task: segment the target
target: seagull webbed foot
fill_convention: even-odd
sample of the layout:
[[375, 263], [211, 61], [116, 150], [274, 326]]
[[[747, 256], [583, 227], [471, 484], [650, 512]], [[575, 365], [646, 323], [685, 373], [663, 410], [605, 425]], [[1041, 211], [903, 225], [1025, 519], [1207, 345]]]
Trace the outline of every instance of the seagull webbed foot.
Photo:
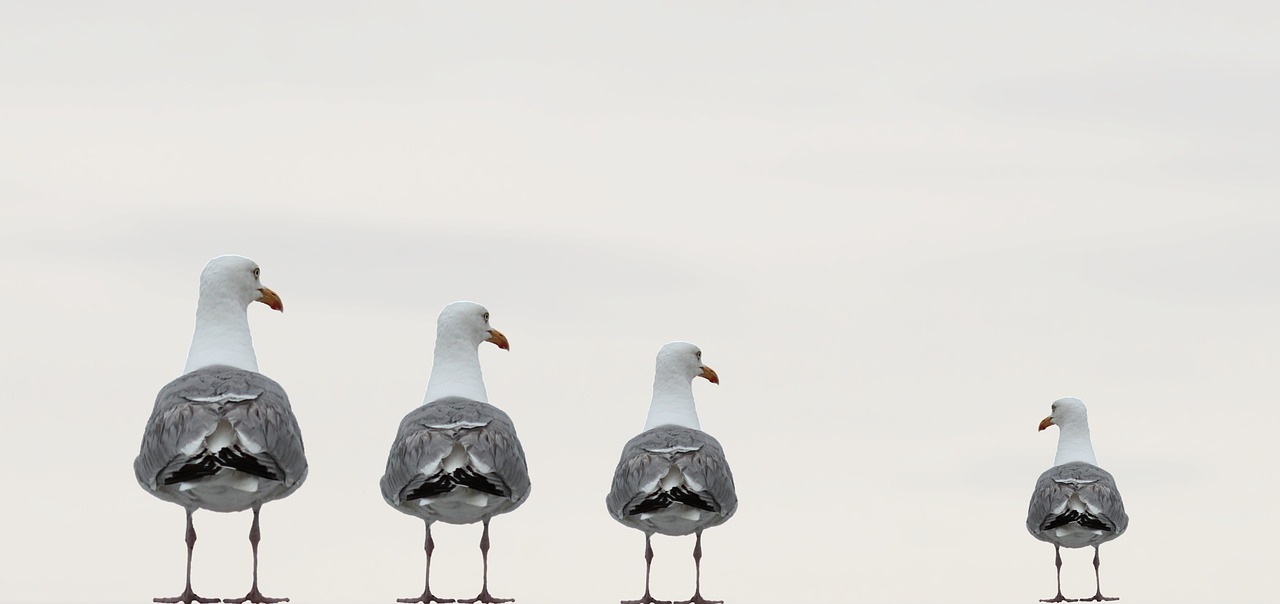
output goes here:
[[1102, 595], [1098, 591], [1094, 596], [1087, 598], [1080, 599], [1079, 601], [1093, 601], [1097, 602], [1108, 601], [1115, 601], [1119, 599], [1118, 597], [1106, 597]]
[[702, 597], [699, 593], [695, 593], [690, 600], [680, 601], [675, 602], [672, 604], [723, 604], [723, 601], [712, 600], [708, 600]]
[[398, 598], [397, 602], [404, 604], [431, 604], [436, 603], [449, 604], [457, 602], [457, 600], [440, 598], [428, 591], [419, 596], [408, 598]]
[[289, 598], [274, 598], [263, 596], [255, 586], [251, 591], [242, 598], [224, 599], [221, 601], [227, 604], [242, 604], [246, 602], [254, 604], [276, 604], [284, 602], [289, 602]]
[[516, 601], [512, 598], [497, 598], [491, 595], [485, 587], [475, 598], [465, 599], [458, 599], [457, 602], [461, 604], [473, 604], [477, 603], [486, 604], [497, 604], [513, 602]]
[[642, 598], [637, 600], [621, 601], [620, 604], [675, 604], [671, 601], [664, 601], [655, 599], [647, 592]]
[[1060, 593], [1056, 597], [1049, 599], [1042, 599], [1038, 601], [1048, 603], [1071, 602], [1078, 602], [1078, 599], [1074, 599], [1066, 598]]
[[204, 598], [197, 595], [188, 587], [182, 594], [176, 597], [153, 598], [153, 602], [161, 604], [211, 604], [221, 602], [220, 598]]

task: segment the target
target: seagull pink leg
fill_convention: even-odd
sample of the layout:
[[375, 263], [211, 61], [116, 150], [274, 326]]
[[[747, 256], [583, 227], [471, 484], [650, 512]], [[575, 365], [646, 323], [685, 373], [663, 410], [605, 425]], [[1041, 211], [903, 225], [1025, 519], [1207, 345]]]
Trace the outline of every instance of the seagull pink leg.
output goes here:
[[258, 587], [258, 546], [260, 539], [260, 532], [259, 521], [260, 505], [255, 505], [253, 509], [253, 520], [249, 536], [253, 555], [253, 579], [251, 590], [242, 598], [226, 599], [222, 601], [228, 604], [241, 604], [248, 602], [255, 604], [275, 604], [283, 602], [289, 602], [289, 598], [271, 598], [262, 595]]
[[621, 601], [621, 604], [674, 604], [670, 601], [663, 601], [654, 599], [651, 595], [650, 590], [651, 565], [654, 554], [651, 545], [651, 534], [646, 532], [646, 547], [645, 551], [646, 569], [645, 593], [640, 600]]
[[482, 552], [483, 566], [483, 579], [482, 590], [477, 597], [469, 599], [459, 599], [458, 602], [462, 604], [473, 604], [477, 603], [486, 604], [500, 604], [515, 601], [511, 598], [496, 598], [489, 594], [487, 586], [488, 565], [487, 556], [489, 549], [489, 519], [483, 520], [483, 531], [480, 543], [480, 548]]
[[1085, 598], [1080, 601], [1114, 601], [1120, 599], [1117, 597], [1106, 597], [1101, 594], [1100, 589], [1099, 566], [1100, 566], [1099, 549], [1095, 544], [1095, 554], [1093, 562], [1095, 570], [1095, 578], [1096, 592], [1094, 596], [1090, 598]]
[[191, 585], [191, 577], [193, 550], [197, 537], [193, 523], [193, 517], [194, 509], [187, 508], [186, 513], [186, 533], [185, 537], [187, 548], [186, 583], [185, 590], [180, 596], [164, 598], [153, 598], [153, 602], [164, 604], [191, 604], [195, 603], [204, 604], [210, 604], [220, 602], [219, 598], [203, 598], [193, 593]]
[[696, 534], [696, 541], [693, 555], [695, 562], [695, 592], [690, 600], [676, 602], [675, 604], [723, 604], [723, 601], [707, 600], [700, 595], [700, 561], [702, 556], [701, 543], [701, 529]]
[[1061, 579], [1060, 574], [1062, 563], [1060, 552], [1060, 547], [1055, 543], [1055, 562], [1057, 570], [1057, 594], [1054, 598], [1048, 599], [1042, 599], [1039, 601], [1048, 603], [1067, 602], [1075, 602], [1079, 600], [1066, 598], [1062, 595], [1061, 586]]
[[434, 548], [434, 542], [431, 533], [431, 521], [425, 520], [425, 531], [426, 535], [424, 547], [426, 555], [426, 562], [424, 592], [421, 596], [409, 598], [398, 598], [397, 602], [404, 604], [425, 604], [440, 603], [447, 604], [457, 602], [453, 599], [443, 599], [438, 597], [431, 593], [430, 586], [430, 575], [431, 559]]

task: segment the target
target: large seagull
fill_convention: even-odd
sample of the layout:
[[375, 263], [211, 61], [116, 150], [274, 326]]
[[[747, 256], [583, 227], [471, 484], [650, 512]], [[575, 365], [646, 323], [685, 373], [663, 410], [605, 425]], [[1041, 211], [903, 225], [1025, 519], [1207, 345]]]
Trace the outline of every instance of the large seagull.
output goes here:
[[197, 509], [225, 512], [254, 511], [249, 538], [253, 553], [253, 582], [245, 597], [220, 600], [231, 604], [288, 602], [288, 598], [263, 597], [258, 587], [259, 514], [263, 503], [288, 496], [301, 485], [308, 473], [300, 430], [282, 386], [259, 372], [248, 325], [247, 307], [256, 301], [283, 312], [281, 298], [261, 283], [259, 266], [248, 258], [228, 254], [210, 260], [201, 273], [195, 328], [184, 373], [161, 389], [145, 429], [134, 467], [138, 483], [153, 496], [182, 506], [186, 512], [186, 587], [180, 596], [154, 599], [158, 603], [183, 604], [220, 602], [218, 598], [196, 596], [191, 585], [191, 561], [196, 538], [192, 517]]

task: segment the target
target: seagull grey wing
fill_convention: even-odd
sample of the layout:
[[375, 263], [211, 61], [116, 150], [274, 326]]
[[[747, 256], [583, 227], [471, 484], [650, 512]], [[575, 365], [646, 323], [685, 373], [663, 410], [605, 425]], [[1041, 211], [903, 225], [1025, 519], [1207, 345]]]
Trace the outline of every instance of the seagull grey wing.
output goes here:
[[645, 446], [660, 447], [665, 445], [653, 431], [647, 431], [629, 440], [624, 447], [613, 477], [611, 489], [606, 498], [606, 506], [611, 515], [620, 520], [627, 516], [636, 503], [655, 490], [660, 481], [669, 471], [670, 462], [662, 457], [648, 452]]
[[[1105, 470], [1084, 462], [1073, 462], [1050, 468], [1039, 477], [1029, 505], [1026, 529], [1035, 537], [1048, 541], [1044, 534], [1072, 522], [1106, 535], [1099, 542], [1119, 536], [1127, 529], [1128, 521], [1121, 498], [1112, 475]], [[1070, 505], [1073, 495], [1083, 505], [1083, 509], [1077, 510]]]
[[[279, 384], [263, 375], [245, 371], [242, 384], [248, 392], [258, 392], [258, 396], [245, 404], [232, 404], [228, 406], [225, 417], [232, 425], [244, 446], [245, 454], [237, 467], [243, 471], [281, 482], [286, 490], [280, 498], [300, 486], [307, 476], [308, 468], [300, 429], [285, 392]], [[260, 473], [263, 468], [268, 474]]]
[[447, 433], [430, 426], [447, 425], [450, 421], [447, 409], [425, 405], [407, 414], [402, 420], [388, 456], [387, 466], [380, 483], [381, 491], [385, 500], [393, 506], [398, 506], [406, 500], [409, 493], [420, 486], [425, 479], [424, 472], [430, 476], [455, 445]]
[[493, 473], [505, 484], [507, 497], [514, 503], [523, 502], [529, 495], [531, 488], [525, 455], [510, 417], [500, 409], [484, 403], [476, 403], [482, 406], [476, 411], [489, 416], [489, 423], [482, 429], [464, 431], [459, 434], [459, 440], [483, 474]]
[[1120, 495], [1113, 476], [1105, 470], [1092, 466], [1082, 473], [1085, 479], [1093, 481], [1081, 485], [1078, 494], [1092, 513], [1109, 526], [1113, 536], [1119, 536], [1127, 530], [1128, 518]]
[[206, 377], [194, 372], [179, 377], [162, 388], [157, 396], [153, 410], [144, 430], [139, 454], [134, 462], [135, 476], [141, 486], [153, 493], [164, 484], [165, 476], [178, 468], [198, 451], [206, 437], [214, 431], [219, 421], [219, 415], [214, 407], [187, 398], [195, 393], [213, 394], [213, 390], [206, 388]]
[[704, 433], [699, 433], [700, 449], [694, 454], [677, 458], [677, 463], [694, 489], [703, 499], [709, 498], [714, 505], [714, 509], [710, 510], [721, 514], [726, 520], [735, 513], [738, 504], [733, 478], [722, 447], [714, 437]]

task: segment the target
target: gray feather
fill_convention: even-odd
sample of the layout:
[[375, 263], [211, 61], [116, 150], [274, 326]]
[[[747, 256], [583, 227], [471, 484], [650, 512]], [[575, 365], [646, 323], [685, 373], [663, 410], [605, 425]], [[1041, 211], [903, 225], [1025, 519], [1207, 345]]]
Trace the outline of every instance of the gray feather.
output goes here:
[[1113, 477], [1109, 472], [1086, 462], [1072, 462], [1053, 467], [1041, 474], [1038, 480], [1030, 502], [1026, 525], [1029, 532], [1039, 540], [1053, 542], [1051, 531], [1044, 531], [1041, 527], [1055, 515], [1054, 511], [1075, 494], [1087, 505], [1098, 510], [1095, 516], [1110, 528], [1088, 545], [1095, 545], [1118, 537], [1126, 530], [1128, 523], [1122, 500]]
[[259, 503], [286, 496], [298, 488], [305, 479], [308, 471], [301, 434], [286, 394], [278, 383], [258, 373], [225, 366], [210, 366], [180, 376], [161, 389], [145, 429], [139, 454], [134, 463], [135, 476], [141, 486], [161, 498], [190, 507], [202, 507], [188, 495], [164, 484], [166, 478], [193, 459], [182, 448], [211, 434], [222, 420], [226, 420], [237, 432], [262, 447], [262, 451], [248, 455], [280, 478], [277, 485], [264, 491]]
[[384, 499], [391, 505], [408, 513], [419, 515], [426, 512], [406, 503], [405, 496], [429, 478], [421, 473], [421, 469], [439, 463], [458, 443], [477, 461], [489, 468], [484, 478], [499, 483], [506, 494], [506, 503], [492, 512], [498, 514], [514, 509], [528, 497], [531, 487], [524, 453], [511, 419], [505, 412], [492, 405], [460, 397], [447, 397], [419, 407], [403, 418], [390, 451], [385, 472], [380, 484]]
[[711, 526], [722, 523], [736, 512], [737, 500], [732, 475], [720, 443], [713, 437], [701, 431], [672, 425], [665, 425], [646, 431], [633, 438], [624, 446], [606, 502], [610, 514], [624, 523], [630, 509], [654, 491], [645, 487], [659, 481], [669, 470], [673, 463], [689, 479], [701, 485], [704, 489], [701, 494], [712, 506], [716, 518], [706, 525]]

